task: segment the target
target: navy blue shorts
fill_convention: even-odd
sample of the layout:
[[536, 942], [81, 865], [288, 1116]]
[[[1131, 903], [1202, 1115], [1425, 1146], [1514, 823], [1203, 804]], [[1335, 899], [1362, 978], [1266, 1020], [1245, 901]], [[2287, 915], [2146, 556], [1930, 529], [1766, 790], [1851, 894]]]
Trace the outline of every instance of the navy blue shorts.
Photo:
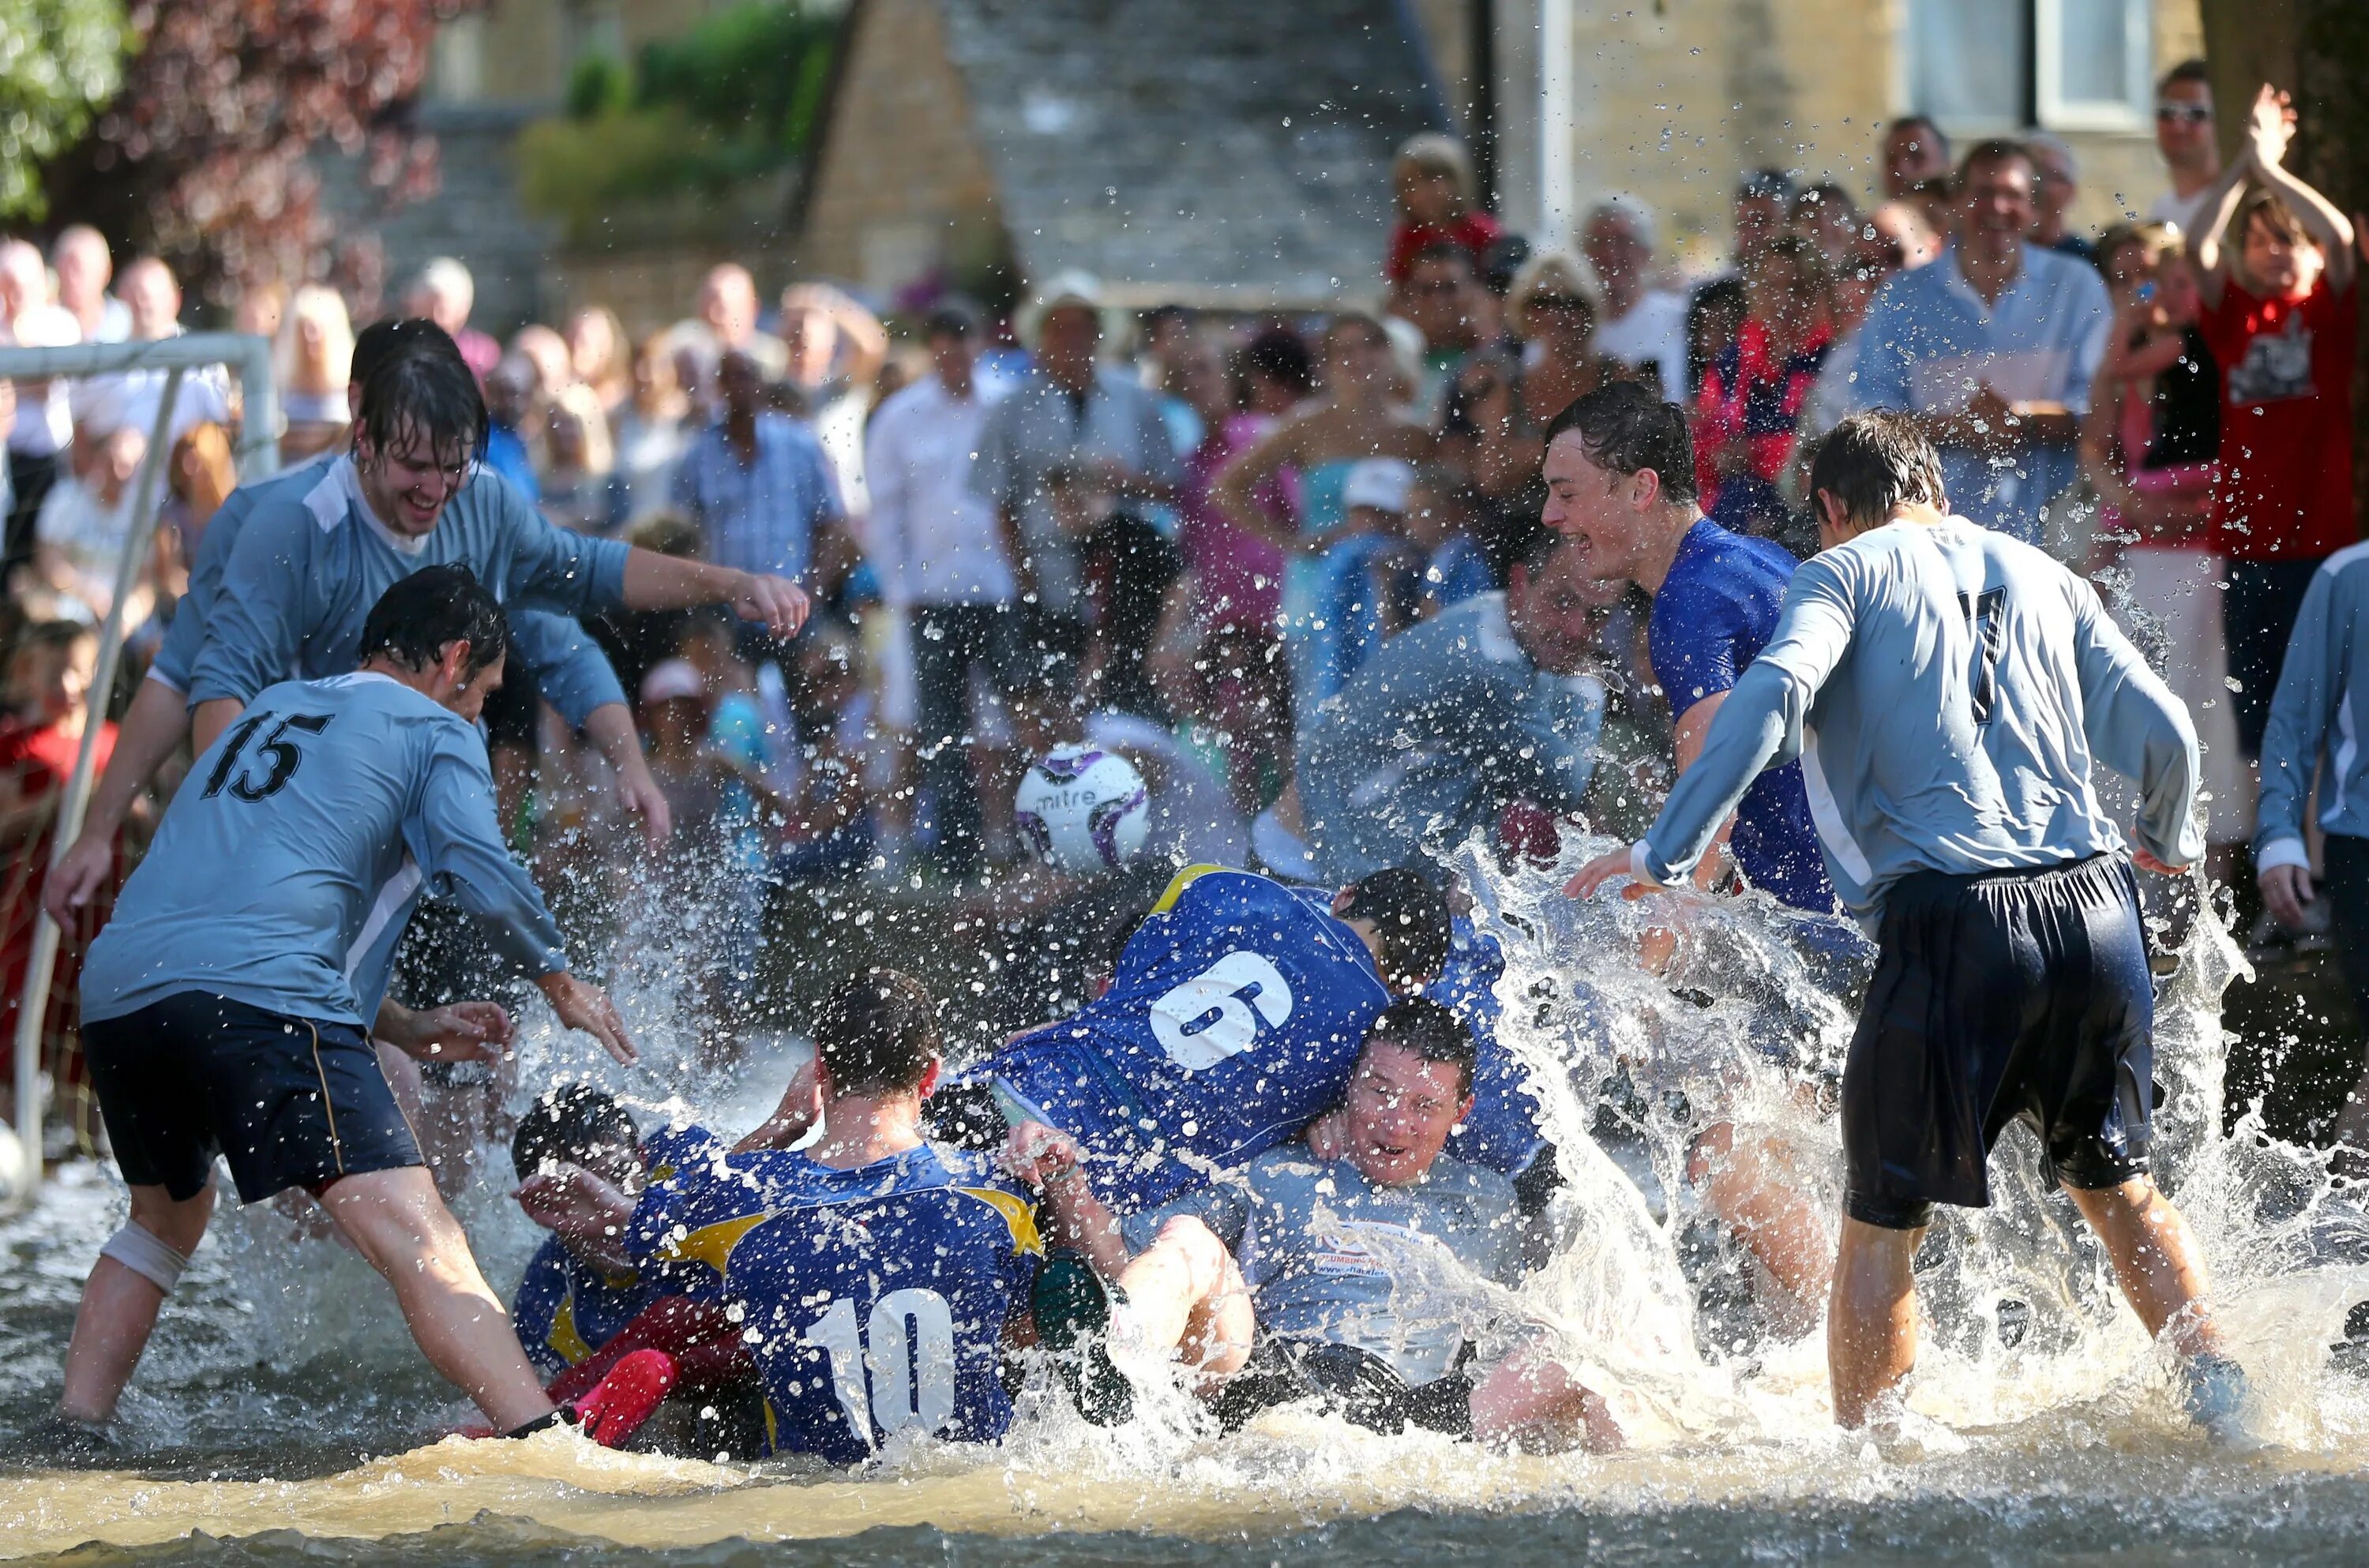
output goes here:
[[413, 1131], [388, 1085], [365, 1032], [351, 1024], [291, 1017], [204, 992], [183, 992], [118, 1017], [85, 1023], [82, 1040], [117, 1163], [128, 1184], [163, 1186], [176, 1202], [192, 1198], [205, 1186], [215, 1153], [226, 1158], [243, 1201], [254, 1204], [292, 1186], [317, 1192], [345, 1176], [424, 1164]]
[[2102, 855], [2055, 868], [1970, 876], [1920, 871], [1885, 891], [1878, 962], [1841, 1081], [1847, 1214], [1869, 1225], [1912, 1230], [1928, 1223], [1931, 1203], [1988, 1207], [1987, 1154], [2006, 1124], [2020, 1117], [2035, 1127], [2056, 1180], [2077, 1190], [2112, 1188], [2146, 1173], [2151, 1130], [2153, 990], [2132, 870], [2124, 857]]

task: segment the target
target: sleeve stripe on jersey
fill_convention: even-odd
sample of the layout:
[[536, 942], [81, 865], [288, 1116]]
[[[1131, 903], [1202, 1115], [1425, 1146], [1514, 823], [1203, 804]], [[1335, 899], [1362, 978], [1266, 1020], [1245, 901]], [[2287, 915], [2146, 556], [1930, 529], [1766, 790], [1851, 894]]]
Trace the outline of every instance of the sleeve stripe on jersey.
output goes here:
[[731, 1252], [747, 1233], [775, 1216], [772, 1211], [761, 1211], [704, 1226], [662, 1246], [658, 1255], [667, 1262], [698, 1262], [713, 1269], [719, 1276], [725, 1276]]
[[1228, 869], [1216, 864], [1198, 864], [1185, 868], [1173, 878], [1150, 912], [1159, 915], [1171, 912], [1184, 891], [1192, 883], [1206, 874]]
[[572, 1291], [562, 1299], [555, 1313], [552, 1327], [546, 1338], [546, 1346], [572, 1368], [589, 1358], [594, 1350], [583, 1338], [574, 1321]]
[[1002, 1215], [1010, 1230], [1016, 1253], [1043, 1256], [1044, 1249], [1031, 1206], [1017, 1195], [992, 1188], [958, 1186], [957, 1191], [989, 1204]]

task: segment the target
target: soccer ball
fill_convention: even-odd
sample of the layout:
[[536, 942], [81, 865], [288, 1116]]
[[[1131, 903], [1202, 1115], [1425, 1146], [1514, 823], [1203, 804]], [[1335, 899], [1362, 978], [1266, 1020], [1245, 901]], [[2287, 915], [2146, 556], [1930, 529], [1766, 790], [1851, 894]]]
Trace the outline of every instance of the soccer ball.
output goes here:
[[1128, 864], [1141, 850], [1148, 832], [1149, 794], [1140, 773], [1126, 758], [1089, 745], [1059, 746], [1029, 767], [1018, 788], [1014, 806], [1016, 825], [1041, 859], [1061, 870], [1091, 875]]

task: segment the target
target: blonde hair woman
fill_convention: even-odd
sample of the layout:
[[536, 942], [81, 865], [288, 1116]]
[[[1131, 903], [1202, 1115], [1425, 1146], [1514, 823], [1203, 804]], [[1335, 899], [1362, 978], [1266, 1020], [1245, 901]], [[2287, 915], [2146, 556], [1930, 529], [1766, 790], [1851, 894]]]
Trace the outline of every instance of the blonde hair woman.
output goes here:
[[552, 399], [546, 417], [546, 466], [541, 477], [541, 509], [553, 523], [582, 532], [609, 533], [623, 522], [625, 496], [616, 475], [614, 452], [606, 413], [594, 388], [579, 380], [560, 389]]
[[284, 424], [280, 445], [282, 464], [293, 464], [330, 448], [342, 435], [351, 419], [347, 399], [355, 336], [344, 301], [334, 289], [309, 283], [295, 290], [282, 317], [274, 347], [274, 375], [279, 384]]

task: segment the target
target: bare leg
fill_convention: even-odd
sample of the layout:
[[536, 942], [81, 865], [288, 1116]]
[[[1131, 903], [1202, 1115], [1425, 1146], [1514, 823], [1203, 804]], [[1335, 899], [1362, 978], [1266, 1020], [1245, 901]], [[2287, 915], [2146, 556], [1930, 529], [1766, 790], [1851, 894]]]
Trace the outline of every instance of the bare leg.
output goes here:
[[1172, 1348], [1207, 1382], [1218, 1381], [1242, 1368], [1253, 1341], [1253, 1321], [1248, 1290], [1231, 1254], [1200, 1219], [1179, 1216], [1167, 1221], [1152, 1245], [1130, 1260], [1116, 1283], [1125, 1299], [1113, 1314], [1154, 1348]]
[[[68, 1418], [96, 1425], [110, 1419], [152, 1333], [166, 1294], [155, 1283], [113, 1258], [99, 1257], [86, 1281], [67, 1353], [59, 1411]], [[209, 1186], [189, 1200], [177, 1202], [158, 1185], [131, 1187], [132, 1221], [185, 1256], [194, 1252], [203, 1236], [213, 1208], [214, 1194]]]
[[1829, 1307], [1827, 1339], [1835, 1419], [1846, 1429], [1864, 1424], [1871, 1407], [1904, 1381], [1914, 1367], [1916, 1352], [1916, 1306], [1912, 1264], [1924, 1231], [1884, 1230], [1845, 1217]]
[[464, 1234], [422, 1167], [410, 1167], [349, 1176], [326, 1188], [321, 1201], [339, 1228], [393, 1287], [407, 1325], [431, 1366], [474, 1399], [498, 1431], [508, 1431], [549, 1413], [554, 1407], [525, 1357], [505, 1308], [482, 1276]]
[[1815, 1324], [1818, 1307], [1831, 1289], [1825, 1230], [1805, 1189], [1787, 1177], [1782, 1156], [1769, 1140], [1748, 1132], [1739, 1136], [1733, 1124], [1722, 1122], [1707, 1127], [1692, 1148], [1688, 1175], [1700, 1184], [1707, 1204], [1786, 1293], [1786, 1300], [1770, 1304], [1781, 1327], [1791, 1333], [1805, 1333]]
[[2068, 1189], [2074, 1201], [2108, 1252], [2123, 1290], [2151, 1336], [2161, 1336], [2169, 1328], [2173, 1348], [2185, 1356], [2221, 1350], [2221, 1339], [2205, 1300], [2206, 1275], [2193, 1238], [2179, 1212], [2146, 1176], [2113, 1188], [2094, 1190]]
[[1471, 1400], [1475, 1440], [1494, 1447], [1518, 1447], [1532, 1452], [1555, 1452], [1584, 1445], [1592, 1451], [1608, 1452], [1625, 1447], [1625, 1436], [1605, 1400], [1581, 1383], [1564, 1366], [1525, 1350], [1498, 1364], [1475, 1388]]

